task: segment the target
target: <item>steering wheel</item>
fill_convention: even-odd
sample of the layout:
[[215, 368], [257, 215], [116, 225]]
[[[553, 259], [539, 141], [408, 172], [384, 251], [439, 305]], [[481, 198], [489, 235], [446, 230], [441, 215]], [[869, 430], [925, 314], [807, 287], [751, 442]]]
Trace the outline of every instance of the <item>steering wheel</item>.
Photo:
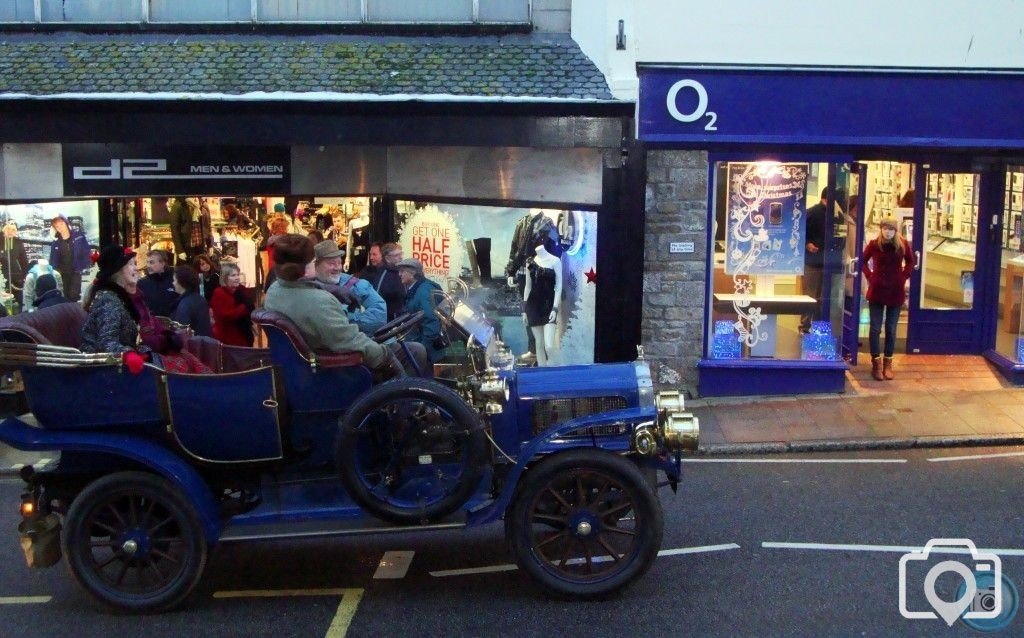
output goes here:
[[374, 332], [371, 338], [378, 343], [383, 343], [393, 338], [400, 338], [409, 332], [421, 323], [424, 318], [424, 312], [421, 310], [414, 313], [405, 313], [390, 321]]

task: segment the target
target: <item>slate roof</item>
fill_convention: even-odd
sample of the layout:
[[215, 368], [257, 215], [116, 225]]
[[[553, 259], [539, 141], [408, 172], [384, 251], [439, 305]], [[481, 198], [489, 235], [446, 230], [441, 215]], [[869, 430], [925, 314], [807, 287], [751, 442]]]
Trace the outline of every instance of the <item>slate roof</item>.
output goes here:
[[604, 76], [569, 36], [533, 36], [401, 38], [345, 36], [177, 36], [170, 35], [0, 34], [0, 97], [18, 94], [43, 97], [71, 94], [81, 97], [121, 94], [143, 97], [157, 93], [229, 99], [255, 93], [328, 94], [335, 99], [361, 96], [451, 96], [456, 99], [528, 100], [532, 99], [613, 100]]

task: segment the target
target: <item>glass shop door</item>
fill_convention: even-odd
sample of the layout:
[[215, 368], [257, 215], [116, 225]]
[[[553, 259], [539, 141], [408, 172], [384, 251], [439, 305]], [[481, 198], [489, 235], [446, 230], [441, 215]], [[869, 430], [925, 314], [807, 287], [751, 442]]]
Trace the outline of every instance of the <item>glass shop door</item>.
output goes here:
[[954, 170], [923, 164], [917, 173], [916, 188], [917, 196], [909, 229], [905, 228], [906, 236], [911, 238], [916, 264], [909, 285], [907, 344], [907, 353], [977, 353], [982, 351], [982, 313], [987, 283], [979, 267], [985, 243], [991, 234], [988, 227], [989, 219], [998, 219], [999, 209], [985, 210], [992, 206], [983, 193], [984, 180], [992, 177], [978, 172]]
[[860, 273], [862, 251], [864, 244], [864, 214], [868, 168], [866, 164], [851, 163], [848, 171], [837, 171], [837, 179], [836, 188], [850, 194], [848, 201], [842, 203], [844, 214], [844, 227], [842, 234], [845, 240], [842, 256], [842, 262], [844, 266], [843, 281], [842, 357], [852, 365], [857, 364], [862, 286], [863, 278]]

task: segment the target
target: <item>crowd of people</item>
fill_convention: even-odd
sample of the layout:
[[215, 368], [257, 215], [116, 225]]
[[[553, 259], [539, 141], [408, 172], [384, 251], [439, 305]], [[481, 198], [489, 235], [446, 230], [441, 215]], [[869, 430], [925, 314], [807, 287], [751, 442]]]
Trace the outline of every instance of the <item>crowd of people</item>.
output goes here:
[[[262, 306], [285, 315], [296, 325], [311, 349], [335, 352], [358, 352], [381, 380], [408, 373], [432, 377], [432, 364], [441, 360], [448, 342], [435, 311], [433, 292], [441, 287], [425, 277], [421, 262], [404, 258], [399, 244], [375, 244], [369, 249], [369, 265], [357, 274], [344, 273], [343, 250], [332, 240], [318, 241], [302, 233], [278, 233], [267, 247], [273, 273]], [[140, 277], [134, 251], [113, 244], [102, 249], [97, 256], [98, 274], [88, 287], [83, 304], [89, 315], [82, 329], [82, 349], [87, 352], [121, 352], [128, 369], [138, 372], [148, 361], [167, 370], [190, 373], [210, 372], [209, 368], [183, 348], [177, 327], [187, 327], [193, 335], [213, 338], [227, 345], [253, 347], [255, 338], [251, 315], [255, 306], [255, 290], [243, 286], [238, 266], [226, 260], [219, 264], [205, 253], [172, 267], [173, 255], [157, 249], [148, 252], [145, 276]], [[399, 343], [380, 345], [371, 337], [384, 325], [403, 314], [423, 311], [423, 320]], [[40, 277], [35, 291], [41, 307], [56, 302], [56, 278], [49, 274]]]

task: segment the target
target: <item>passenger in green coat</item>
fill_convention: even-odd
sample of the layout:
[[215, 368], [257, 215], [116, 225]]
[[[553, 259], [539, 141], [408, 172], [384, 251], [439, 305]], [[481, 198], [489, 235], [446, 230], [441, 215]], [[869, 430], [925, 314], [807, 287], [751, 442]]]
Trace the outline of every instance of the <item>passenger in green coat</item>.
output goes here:
[[326, 350], [337, 353], [358, 352], [362, 354], [366, 365], [383, 377], [403, 376], [402, 367], [390, 350], [362, 333], [356, 324], [350, 322], [338, 301], [329, 293], [319, 288], [313, 283], [299, 280], [306, 274], [313, 275], [314, 250], [312, 241], [302, 235], [284, 235], [275, 245], [275, 264], [277, 279], [268, 289], [263, 308], [281, 313], [295, 323], [310, 348], [314, 350]]

